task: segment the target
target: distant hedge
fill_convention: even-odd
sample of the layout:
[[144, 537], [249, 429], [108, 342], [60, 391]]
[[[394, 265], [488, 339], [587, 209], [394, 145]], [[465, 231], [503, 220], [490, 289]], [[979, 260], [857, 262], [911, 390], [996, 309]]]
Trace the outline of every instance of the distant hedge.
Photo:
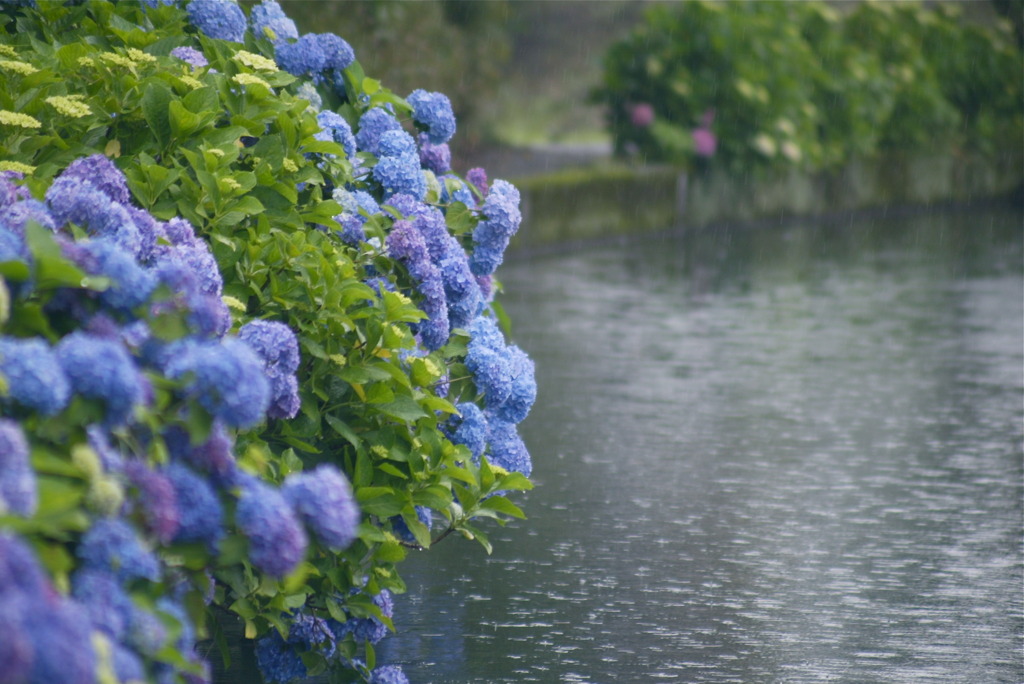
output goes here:
[[606, 54], [603, 85], [594, 92], [595, 99], [607, 105], [607, 121], [618, 153], [686, 165], [714, 165], [739, 173], [769, 166], [791, 165], [814, 169], [838, 165], [857, 155], [868, 155], [881, 150], [946, 147], [991, 152], [1008, 145], [1020, 146], [1024, 129], [1021, 50], [1008, 20], [999, 20], [991, 28], [963, 22], [955, 5], [927, 8], [915, 3], [863, 2], [844, 14], [821, 2], [709, 2], [697, 1], [651, 7], [644, 22]]

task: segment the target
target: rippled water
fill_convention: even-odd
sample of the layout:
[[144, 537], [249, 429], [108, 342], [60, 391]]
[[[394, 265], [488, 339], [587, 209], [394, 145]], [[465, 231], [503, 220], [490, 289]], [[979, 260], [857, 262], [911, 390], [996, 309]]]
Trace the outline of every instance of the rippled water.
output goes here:
[[1024, 287], [1021, 213], [976, 212], [842, 223], [725, 229], [516, 260], [501, 269], [516, 340], [536, 360], [542, 394], [522, 430], [534, 457], [536, 488], [523, 502], [530, 519], [496, 531], [490, 558], [471, 542], [449, 540], [402, 566], [411, 593], [396, 599], [397, 634], [381, 644], [382, 658], [402, 664], [413, 682], [1024, 682], [1022, 525], [1024, 488]]

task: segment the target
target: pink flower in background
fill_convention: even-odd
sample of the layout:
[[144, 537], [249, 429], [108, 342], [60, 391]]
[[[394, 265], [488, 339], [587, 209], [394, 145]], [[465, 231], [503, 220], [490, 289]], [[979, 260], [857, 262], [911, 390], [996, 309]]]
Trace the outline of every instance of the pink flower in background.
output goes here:
[[628, 107], [632, 124], [638, 127], [644, 128], [650, 126], [654, 119], [654, 111], [652, 106], [647, 103], [639, 103]]
[[717, 144], [717, 137], [709, 130], [715, 114], [714, 109], [709, 109], [702, 115], [700, 127], [694, 129], [692, 133], [695, 151], [698, 156], [707, 157], [713, 156], [716, 150]]

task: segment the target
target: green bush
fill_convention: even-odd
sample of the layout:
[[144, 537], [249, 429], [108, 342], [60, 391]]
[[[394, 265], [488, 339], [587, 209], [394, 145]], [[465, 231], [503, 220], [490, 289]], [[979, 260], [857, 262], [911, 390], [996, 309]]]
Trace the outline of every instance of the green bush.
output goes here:
[[[643, 24], [606, 54], [604, 83], [593, 95], [608, 108], [608, 125], [619, 154], [639, 154], [649, 160], [687, 165], [709, 161], [737, 174], [771, 166], [827, 167], [880, 150], [946, 147], [994, 150], [1009, 140], [1019, 141], [1022, 129], [1021, 88], [1022, 57], [1004, 22], [991, 29], [961, 23], [955, 8], [926, 9], [914, 3], [860, 3], [843, 15], [823, 3], [694, 2], [651, 7]], [[694, 132], [707, 127], [718, 141], [713, 156], [699, 146]], [[701, 125], [703, 115], [714, 112], [712, 126]]]
[[[518, 195], [512, 185], [474, 173], [471, 184], [445, 168], [442, 151], [455, 126], [443, 96], [417, 91], [403, 99], [366, 74], [335, 36], [328, 57], [287, 33], [287, 17], [273, 25], [282, 35], [249, 27], [240, 7], [224, 0], [185, 3], [44, 2], [0, 4], [0, 172], [0, 208], [1, 342], [32, 340], [59, 347], [72, 334], [107, 335], [130, 358], [144, 388], [123, 423], [104, 422], [104, 402], [84, 394], [48, 417], [20, 402], [22, 375], [0, 376], [0, 412], [27, 442], [40, 503], [0, 515], [0, 543], [16, 545], [5, 532], [27, 541], [62, 595], [89, 566], [90, 533], [113, 520], [130, 526], [138, 547], [156, 555], [159, 567], [120, 586], [135, 607], [151, 610], [170, 630], [158, 647], [138, 651], [116, 630], [85, 626], [92, 635], [97, 667], [80, 681], [133, 679], [115, 668], [127, 648], [146, 679], [204, 673], [191, 650], [195, 638], [223, 639], [212, 607], [228, 609], [244, 620], [246, 638], [259, 639], [265, 676], [282, 679], [327, 671], [372, 677], [375, 641], [391, 627], [389, 594], [406, 590], [397, 567], [407, 553], [453, 534], [490, 546], [482, 521], [524, 517], [508, 494], [531, 488], [529, 456], [514, 430], [534, 399], [533, 364], [495, 325], [504, 316], [492, 296], [501, 286], [490, 276], [519, 221]], [[242, 421], [224, 418], [233, 388], [215, 384], [197, 364], [178, 371], [168, 357], [244, 339], [262, 321], [288, 326], [298, 342], [298, 367], [287, 370], [285, 347], [265, 349], [267, 382], [288, 390], [292, 370], [296, 400]], [[211, 546], [159, 535], [148, 511], [150, 479], [216, 451], [219, 466], [195, 467], [215, 487], [224, 515], [223, 539]], [[107, 293], [131, 293], [127, 272], [163, 278], [158, 256], [179, 246], [185, 220], [200, 239], [185, 259], [194, 278], [214, 280], [215, 300], [184, 304], [172, 278], [128, 307], [103, 308]], [[273, 512], [278, 493], [315, 488], [326, 472], [343, 472], [362, 515], [351, 542], [341, 548], [319, 528], [329, 511], [293, 498]], [[143, 238], [122, 270], [95, 264], [81, 253], [112, 241], [126, 250], [130, 223]], [[288, 562], [259, 555], [265, 535], [279, 539], [300, 556]], [[395, 132], [374, 137], [371, 110], [381, 113]], [[74, 205], [49, 231], [39, 225], [64, 202]], [[99, 182], [125, 183], [131, 197], [113, 197]], [[104, 170], [69, 182], [73, 163]], [[103, 454], [134, 464], [136, 475], [111, 467]], [[231, 313], [224, 330], [200, 317]], [[0, 604], [12, 593], [0, 566]], [[215, 257], [217, 272], [204, 271], [204, 253]], [[243, 18], [226, 35], [224, 16]], [[280, 11], [268, 0], [251, 11]], [[33, 206], [37, 219], [14, 222]], [[255, 409], [242, 403], [232, 407], [248, 417]], [[0, 467], [0, 504], [7, 496]]]

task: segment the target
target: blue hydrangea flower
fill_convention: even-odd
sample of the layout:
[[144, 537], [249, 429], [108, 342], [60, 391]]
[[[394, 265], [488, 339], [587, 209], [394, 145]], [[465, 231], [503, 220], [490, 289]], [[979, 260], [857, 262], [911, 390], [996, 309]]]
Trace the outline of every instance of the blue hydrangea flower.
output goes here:
[[298, 98], [307, 100], [310, 104], [310, 108], [318, 112], [323, 106], [322, 98], [314, 85], [308, 81], [303, 81], [298, 87], [295, 94]]
[[[376, 644], [388, 634], [388, 627], [376, 617], [367, 618], [349, 618], [346, 622], [342, 623], [330, 619], [327, 622], [337, 641], [344, 639], [346, 635], [352, 634], [357, 642], [366, 641], [372, 644]], [[389, 590], [382, 590], [379, 594], [373, 597], [373, 602], [380, 610], [382, 615], [388, 618], [393, 617], [393, 600]]]
[[193, 0], [186, 6], [190, 22], [203, 33], [209, 37], [239, 43], [243, 42], [248, 23], [244, 13], [238, 5], [232, 0]]
[[123, 640], [128, 645], [140, 653], [145, 655], [152, 656], [162, 649], [169, 633], [161, 620], [151, 612], [133, 604], [130, 611], [127, 632]]
[[96, 658], [91, 645], [91, 622], [84, 610], [76, 602], [53, 595], [52, 599], [34, 600], [32, 609], [23, 614], [22, 628], [33, 645], [31, 673], [26, 681], [43, 684], [95, 684]]
[[234, 441], [232, 433], [226, 429], [223, 421], [215, 420], [207, 440], [203, 444], [192, 446], [188, 433], [184, 429], [175, 427], [168, 429], [165, 433], [164, 438], [172, 457], [184, 460], [194, 467], [211, 475], [219, 482], [229, 482], [236, 468], [236, 461], [233, 453]]
[[448, 307], [448, 318], [452, 328], [464, 328], [470, 325], [479, 312], [483, 304], [483, 297], [478, 284], [470, 269], [467, 257], [461, 247], [449, 251], [448, 255], [439, 264]]
[[[400, 540], [410, 544], [416, 544], [417, 540], [402, 516], [399, 515], [390, 517], [393, 532]], [[432, 515], [429, 508], [422, 506], [414, 506], [418, 520], [430, 529], [432, 525]]]
[[287, 17], [276, 0], [265, 0], [253, 8], [250, 15], [250, 21], [254, 34], [260, 37], [268, 38], [273, 41], [289, 39], [297, 39], [299, 35], [294, 21]]
[[184, 245], [194, 246], [198, 241], [192, 226], [188, 221], [180, 217], [175, 217], [163, 224], [163, 230], [167, 238], [172, 244], [177, 246]]
[[427, 187], [413, 139], [404, 130], [389, 130], [382, 133], [377, 142], [379, 158], [373, 169], [373, 177], [380, 185], [386, 194], [406, 193], [421, 201], [426, 195]]
[[466, 359], [466, 365], [473, 375], [478, 390], [483, 394], [486, 404], [490, 407], [495, 407], [506, 401], [512, 390], [512, 371], [509, 364], [507, 354], [503, 351], [497, 351], [481, 344], [470, 343]]
[[35, 199], [29, 199], [10, 204], [0, 210], [0, 225], [18, 234], [23, 234], [25, 227], [30, 220], [53, 232], [57, 231], [57, 225], [51, 213], [45, 204]]
[[70, 396], [71, 386], [52, 349], [42, 339], [28, 339], [0, 338], [0, 372], [7, 380], [9, 396], [13, 401], [46, 415], [54, 415], [66, 406]]
[[211, 341], [172, 345], [165, 369], [167, 376], [174, 380], [189, 376], [186, 390], [209, 412], [229, 426], [245, 428], [253, 426], [263, 418], [270, 401], [270, 385], [263, 371], [263, 362], [249, 346], [240, 340], [228, 337], [218, 342]]
[[144, 664], [138, 654], [133, 652], [119, 643], [112, 644], [112, 664], [114, 673], [118, 682], [132, 682], [145, 681], [146, 677]]
[[400, 666], [396, 665], [384, 665], [373, 670], [370, 674], [369, 684], [409, 684], [409, 680]]
[[133, 256], [112, 240], [103, 238], [84, 244], [82, 249], [93, 257], [86, 270], [94, 275], [100, 275], [110, 278], [111, 282], [110, 286], [100, 294], [100, 302], [117, 311], [128, 312], [147, 301], [157, 282], [151, 273], [140, 266]]
[[280, 489], [284, 497], [303, 521], [323, 543], [332, 549], [340, 551], [348, 547], [356, 537], [356, 529], [360, 520], [360, 513], [347, 478], [333, 465], [321, 464], [313, 470], [289, 475]]
[[333, 199], [341, 204], [343, 212], [334, 217], [342, 226], [341, 238], [346, 244], [357, 245], [367, 239], [363, 227], [367, 220], [367, 216], [379, 213], [380, 208], [373, 196], [362, 190], [351, 192], [343, 188], [336, 188], [333, 193]]
[[179, 524], [174, 540], [182, 542], [203, 542], [211, 549], [215, 549], [220, 540], [224, 535], [223, 524], [223, 511], [219, 498], [208, 482], [184, 465], [179, 463], [170, 463], [164, 471], [174, 490], [178, 508]]
[[269, 683], [280, 684], [285, 684], [297, 679], [303, 679], [307, 677], [308, 672], [297, 651], [279, 635], [276, 629], [271, 629], [269, 633], [256, 641], [255, 652], [257, 663], [264, 680]]
[[81, 332], [74, 332], [61, 340], [55, 349], [58, 363], [70, 382], [72, 391], [86, 397], [103, 401], [106, 407], [106, 424], [115, 426], [127, 423], [135, 406], [143, 401], [143, 383], [141, 374], [122, 343], [113, 340], [97, 338]]
[[124, 466], [124, 460], [119, 451], [111, 446], [107, 431], [102, 425], [91, 425], [86, 428], [87, 440], [89, 445], [99, 457], [104, 471], [108, 473], [121, 473]]
[[159, 565], [155, 556], [144, 546], [133, 528], [125, 521], [118, 519], [100, 519], [84, 534], [77, 551], [83, 567], [112, 572], [120, 581], [125, 582], [137, 578], [143, 578], [158, 582], [160, 575]]
[[498, 416], [488, 412], [487, 416], [488, 430], [488, 458], [491, 463], [511, 472], [518, 472], [529, 477], [532, 471], [532, 462], [526, 446], [519, 435], [515, 424], [501, 420]]
[[0, 262], [13, 261], [19, 261], [26, 264], [30, 263], [31, 257], [23, 238], [19, 233], [0, 224]]
[[134, 607], [132, 600], [125, 592], [120, 581], [116, 575], [106, 569], [85, 567], [77, 570], [71, 577], [71, 593], [74, 598], [85, 610], [95, 627], [115, 640], [120, 640], [127, 630]]
[[435, 144], [447, 143], [453, 136], [456, 130], [456, 122], [448, 96], [438, 92], [428, 92], [418, 88], [410, 94], [406, 99], [413, 108], [413, 118], [419, 124], [424, 126], [431, 142]]
[[272, 576], [283, 577], [290, 572], [303, 560], [308, 542], [303, 526], [279, 490], [249, 475], [241, 479], [241, 493], [236, 511], [236, 521], [243, 533], [248, 537], [250, 544], [250, 560], [255, 567]]
[[380, 152], [378, 146], [381, 135], [388, 131], [402, 131], [401, 125], [391, 113], [380, 107], [374, 107], [365, 112], [361, 117], [358, 124], [358, 130], [355, 135], [358, 148], [363, 151], [376, 155]]
[[324, 70], [327, 58], [326, 54], [315, 34], [304, 34], [294, 43], [283, 41], [276, 44], [275, 49], [275, 56], [278, 66], [292, 75], [300, 76], [317, 74]]
[[139, 261], [144, 263], [153, 258], [158, 249], [158, 244], [161, 239], [166, 239], [163, 229], [162, 224], [146, 211], [136, 206], [126, 206], [128, 213], [138, 232], [140, 243], [138, 255]]
[[131, 459], [124, 465], [124, 473], [138, 491], [138, 502], [148, 529], [161, 542], [166, 544], [172, 541], [179, 528], [179, 502], [173, 484], [165, 474], [152, 469], [142, 460]]
[[183, 46], [172, 49], [169, 55], [185, 62], [191, 66], [193, 70], [200, 68], [207, 67], [209, 63], [202, 52], [191, 47], [186, 46]]
[[521, 214], [519, 208], [520, 196], [517, 189], [505, 181], [498, 179], [492, 185], [481, 210], [486, 219], [479, 222], [473, 232], [474, 251], [470, 259], [470, 266], [475, 275], [491, 275], [501, 263], [510, 239], [517, 231], [521, 222]]
[[487, 422], [484, 412], [475, 404], [471, 402], [465, 402], [455, 405], [461, 416], [455, 417], [449, 422], [454, 429], [450, 429], [450, 438], [453, 443], [465, 445], [475, 458], [479, 458], [483, 453], [486, 446], [487, 434]]
[[449, 172], [451, 168], [451, 155], [449, 146], [445, 143], [435, 144], [431, 142], [429, 136], [425, 133], [421, 133], [417, 136], [417, 140], [419, 147], [419, 156], [421, 164], [423, 167], [432, 171], [439, 176]]
[[496, 416], [509, 423], [518, 423], [525, 419], [533, 405], [537, 392], [534, 363], [525, 352], [515, 345], [511, 345], [507, 349], [510, 369], [512, 378], [511, 389], [508, 398], [495, 409]]
[[460, 202], [468, 207], [473, 208], [476, 204], [476, 199], [468, 183], [462, 180], [452, 173], [448, 173], [440, 178], [441, 182], [441, 191], [440, 202], [447, 204], [455, 202]]
[[354, 53], [350, 45], [343, 38], [331, 33], [316, 34], [317, 41], [325, 56], [324, 66], [324, 70], [329, 70], [340, 71], [346, 69], [355, 59]]
[[322, 130], [313, 136], [318, 140], [338, 143], [344, 148], [346, 156], [350, 158], [356, 154], [356, 141], [349, 124], [341, 115], [329, 110], [325, 110], [318, 113], [316, 119]]
[[35, 511], [38, 503], [35, 474], [30, 462], [28, 444], [20, 425], [12, 420], [0, 419], [0, 500], [9, 512], [30, 517]]

